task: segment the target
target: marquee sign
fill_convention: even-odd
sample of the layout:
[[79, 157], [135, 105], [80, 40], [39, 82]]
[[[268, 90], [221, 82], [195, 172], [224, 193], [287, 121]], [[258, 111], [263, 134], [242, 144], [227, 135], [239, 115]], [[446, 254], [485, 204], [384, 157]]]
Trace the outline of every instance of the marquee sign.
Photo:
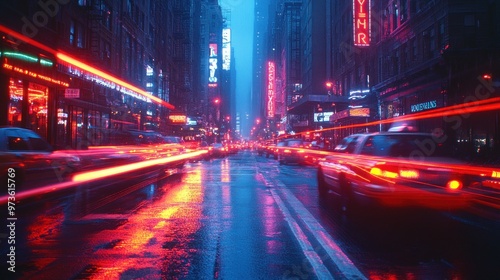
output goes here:
[[169, 115], [169, 119], [171, 123], [176, 124], [186, 124], [187, 122], [187, 116], [185, 115]]
[[353, 26], [354, 46], [370, 46], [371, 28], [371, 13], [370, 6], [371, 0], [353, 0]]

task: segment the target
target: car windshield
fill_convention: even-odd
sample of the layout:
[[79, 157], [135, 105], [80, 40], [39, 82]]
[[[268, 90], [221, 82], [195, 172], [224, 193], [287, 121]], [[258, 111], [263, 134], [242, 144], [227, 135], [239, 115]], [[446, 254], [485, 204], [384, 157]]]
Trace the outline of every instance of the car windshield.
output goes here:
[[291, 140], [288, 142], [288, 146], [291, 147], [301, 147], [299, 146], [303, 145], [303, 141], [301, 140]]
[[360, 153], [366, 155], [410, 158], [417, 159], [415, 158], [438, 157], [451, 157], [451, 149], [447, 144], [443, 143], [431, 135], [419, 134], [396, 134], [392, 135], [388, 134], [386, 135], [374, 135], [367, 138]]

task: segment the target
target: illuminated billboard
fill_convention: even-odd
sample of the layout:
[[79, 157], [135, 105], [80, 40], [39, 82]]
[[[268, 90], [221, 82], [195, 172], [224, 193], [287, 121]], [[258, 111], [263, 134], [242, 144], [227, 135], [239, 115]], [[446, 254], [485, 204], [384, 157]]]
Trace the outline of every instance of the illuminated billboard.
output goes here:
[[269, 118], [273, 118], [275, 114], [275, 63], [271, 61], [268, 61], [268, 70], [267, 91], [267, 117]]
[[185, 124], [187, 123], [187, 119], [186, 115], [169, 115], [169, 119], [172, 124]]
[[353, 0], [353, 26], [354, 46], [370, 46], [371, 26], [371, 21], [370, 0]]
[[225, 70], [230, 70], [231, 54], [231, 50], [230, 41], [231, 43], [230, 36], [231, 36], [230, 29], [226, 28], [224, 28], [222, 34], [222, 69]]
[[215, 87], [218, 81], [217, 80], [217, 57], [218, 53], [217, 44], [215, 43], [210, 43], [209, 46], [209, 87]]

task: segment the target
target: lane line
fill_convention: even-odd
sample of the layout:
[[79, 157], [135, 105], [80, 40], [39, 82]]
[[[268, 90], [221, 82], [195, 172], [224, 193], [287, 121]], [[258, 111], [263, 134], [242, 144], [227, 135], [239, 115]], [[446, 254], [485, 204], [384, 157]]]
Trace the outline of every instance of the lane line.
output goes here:
[[298, 218], [302, 220], [306, 227], [323, 248], [334, 263], [347, 279], [367, 279], [342, 250], [340, 247], [328, 233], [314, 217], [286, 186], [285, 184], [278, 180], [275, 184], [279, 187], [279, 191], [284, 195], [286, 200], [290, 203], [291, 207], [296, 211]]
[[334, 279], [327, 268], [324, 265], [321, 259], [316, 252], [308, 240], [306, 236], [298, 224], [292, 216], [284, 203], [276, 192], [276, 191], [271, 189], [270, 191], [272, 195], [278, 206], [282, 212], [292, 232], [298, 241], [300, 245], [314, 272], [319, 279]]

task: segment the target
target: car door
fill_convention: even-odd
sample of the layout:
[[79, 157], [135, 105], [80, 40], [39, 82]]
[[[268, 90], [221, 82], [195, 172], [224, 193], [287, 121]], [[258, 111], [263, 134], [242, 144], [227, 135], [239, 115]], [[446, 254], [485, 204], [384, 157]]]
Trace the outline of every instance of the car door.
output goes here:
[[340, 195], [342, 181], [345, 177], [351, 173], [350, 166], [346, 163], [349, 159], [357, 151], [358, 141], [361, 141], [360, 135], [352, 135], [343, 139], [341, 143], [335, 148], [333, 155], [326, 157], [324, 162], [321, 163], [325, 181], [330, 187], [331, 185], [331, 190]]

